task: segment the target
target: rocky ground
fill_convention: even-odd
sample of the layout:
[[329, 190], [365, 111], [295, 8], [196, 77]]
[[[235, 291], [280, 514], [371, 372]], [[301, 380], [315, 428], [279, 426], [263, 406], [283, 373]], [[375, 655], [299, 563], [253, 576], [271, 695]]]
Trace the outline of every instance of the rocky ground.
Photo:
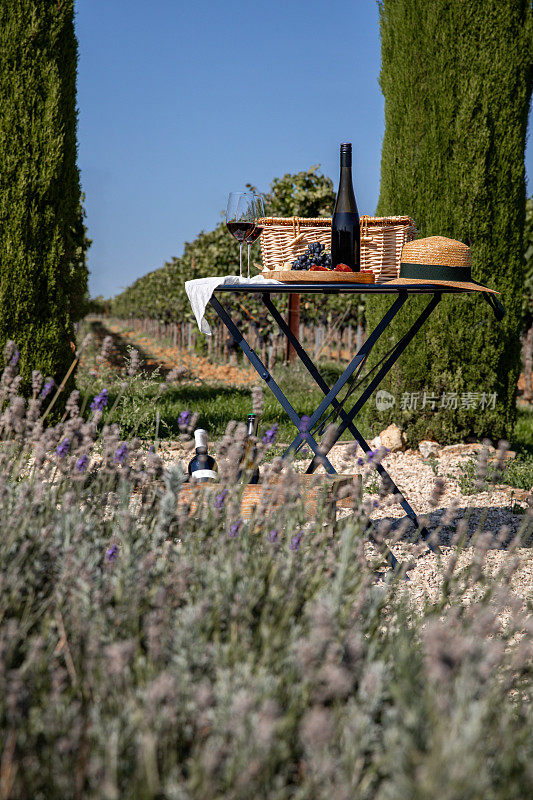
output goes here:
[[[533, 549], [530, 541], [509, 554], [508, 543], [516, 533], [528, 526], [530, 539], [533, 532], [532, 499], [531, 492], [502, 485], [495, 485], [473, 494], [463, 494], [459, 480], [467, 460], [478, 458], [484, 447], [480, 444], [463, 444], [440, 447], [433, 445], [428, 455], [424, 456], [420, 450], [399, 450], [386, 455], [382, 463], [416, 512], [426, 518], [429, 532], [436, 533], [441, 555], [432, 552], [426, 547], [409, 542], [415, 532], [412, 524], [404, 531], [399, 541], [394, 540], [394, 524], [405, 518], [405, 513], [399, 504], [389, 505], [379, 500], [377, 478], [375, 473], [369, 474], [365, 481], [369, 502], [378, 501], [379, 505], [370, 515], [377, 523], [393, 524], [393, 532], [388, 539], [397, 558], [401, 561], [409, 561], [413, 563], [406, 586], [415, 604], [419, 606], [428, 598], [438, 592], [451, 557], [457, 557], [457, 549], [452, 543], [452, 538], [461, 519], [469, 538], [479, 530], [489, 534], [486, 562], [492, 573], [506, 569], [514, 558], [519, 559], [511, 584], [517, 593], [526, 601], [533, 597]], [[356, 474], [363, 471], [357, 464], [360, 451], [353, 457], [353, 444], [337, 444], [328, 456], [339, 473]], [[163, 456], [166, 463], [188, 463], [190, 452], [177, 443], [164, 445]], [[476, 549], [469, 544], [458, 555], [458, 569], [467, 566], [475, 556]], [[443, 492], [436, 506], [431, 505], [437, 479], [443, 479]], [[337, 518], [351, 514], [350, 509], [338, 507]], [[496, 450], [488, 448], [489, 461], [497, 457]], [[308, 462], [296, 462], [296, 469], [303, 471]], [[374, 440], [373, 445], [378, 446], [381, 440]]]

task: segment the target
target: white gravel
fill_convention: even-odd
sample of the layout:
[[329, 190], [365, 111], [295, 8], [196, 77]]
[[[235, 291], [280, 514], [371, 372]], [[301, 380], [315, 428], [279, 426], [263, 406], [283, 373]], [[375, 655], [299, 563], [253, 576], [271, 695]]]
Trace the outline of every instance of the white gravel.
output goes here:
[[[505, 569], [512, 557], [518, 559], [518, 566], [513, 575], [511, 586], [524, 600], [533, 597], [533, 549], [531, 545], [517, 548], [511, 556], [498, 539], [498, 534], [504, 525], [508, 531], [506, 539], [510, 539], [528, 524], [530, 536], [533, 527], [532, 492], [499, 485], [488, 490], [469, 495], [463, 495], [458, 479], [466, 461], [479, 455], [482, 444], [461, 444], [440, 449], [437, 457], [425, 459], [419, 451], [410, 450], [388, 454], [381, 462], [418, 515], [425, 516], [430, 533], [439, 527], [438, 541], [441, 552], [439, 556], [409, 541], [415, 530], [412, 523], [401, 539], [394, 544], [393, 551], [400, 561], [414, 561], [406, 587], [417, 606], [436, 594], [442, 582], [447, 563], [456, 550], [450, 542], [460, 520], [465, 520], [469, 538], [479, 531], [490, 534], [490, 542], [485, 561], [487, 567], [493, 574]], [[358, 458], [349, 453], [350, 445], [337, 443], [328, 456], [335, 469], [342, 474], [357, 474], [362, 468], [355, 466]], [[375, 520], [387, 520], [390, 524], [405, 517], [405, 513], [399, 504], [388, 505], [382, 503], [370, 515]], [[177, 444], [166, 446], [162, 453], [165, 463], [189, 461], [190, 453]], [[437, 478], [442, 478], [445, 484], [444, 491], [434, 509], [430, 501]], [[459, 554], [457, 568], [465, 567], [474, 557], [474, 547], [467, 547]], [[447, 525], [441, 523], [452, 503], [455, 508]], [[338, 518], [351, 514], [349, 509], [338, 508]], [[297, 462], [296, 468], [303, 471], [305, 462]], [[378, 476], [374, 471], [370, 477], [370, 486]], [[368, 496], [370, 501], [379, 499], [377, 494]], [[490, 458], [495, 458], [494, 450], [490, 450]]]

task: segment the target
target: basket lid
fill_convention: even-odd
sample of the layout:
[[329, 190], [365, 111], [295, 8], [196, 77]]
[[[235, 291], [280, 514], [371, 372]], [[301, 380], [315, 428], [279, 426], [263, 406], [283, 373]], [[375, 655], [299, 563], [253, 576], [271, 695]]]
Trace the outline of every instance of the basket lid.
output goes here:
[[378, 226], [383, 225], [402, 225], [415, 226], [414, 220], [408, 216], [403, 215], [401, 216], [394, 216], [382, 217], [365, 215], [361, 215], [360, 220], [362, 224], [369, 225], [374, 225]]
[[331, 218], [311, 218], [289, 217], [287, 218], [267, 217], [265, 218], [258, 219], [258, 223], [264, 226], [277, 226], [290, 227], [297, 225], [300, 227], [331, 227]]
[[[286, 218], [278, 217], [266, 217], [258, 220], [258, 223], [264, 226], [275, 226], [288, 227], [297, 225], [302, 228], [309, 227], [331, 227], [332, 222], [331, 218], [312, 218], [290, 217]], [[366, 215], [361, 215], [360, 220], [361, 224], [366, 226], [370, 225], [381, 226], [415, 226], [413, 219], [408, 216], [397, 216], [381, 217]]]

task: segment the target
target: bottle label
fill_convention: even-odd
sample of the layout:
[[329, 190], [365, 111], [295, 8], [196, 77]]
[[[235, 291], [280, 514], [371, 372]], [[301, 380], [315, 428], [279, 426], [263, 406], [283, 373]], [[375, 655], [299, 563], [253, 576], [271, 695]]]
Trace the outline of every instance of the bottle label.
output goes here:
[[215, 471], [206, 469], [199, 469], [201, 470], [196, 470], [192, 472], [191, 476], [191, 480], [212, 479], [217, 480], [217, 474]]

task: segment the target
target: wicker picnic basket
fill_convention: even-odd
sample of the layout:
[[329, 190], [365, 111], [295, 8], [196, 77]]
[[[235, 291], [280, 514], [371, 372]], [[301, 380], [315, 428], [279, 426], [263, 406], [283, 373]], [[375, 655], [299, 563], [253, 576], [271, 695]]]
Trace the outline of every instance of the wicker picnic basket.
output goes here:
[[[375, 217], [364, 215], [360, 217], [361, 231], [361, 269], [370, 270], [374, 272], [376, 282], [384, 282], [398, 277], [402, 248], [405, 243], [415, 238], [416, 232], [414, 221], [409, 216], [383, 217]], [[311, 242], [321, 242], [329, 250], [331, 246], [331, 218], [274, 218], [270, 217], [260, 220], [263, 230], [261, 237], [261, 247], [263, 266], [268, 270], [281, 269], [283, 264], [289, 264], [305, 251]]]
[[[303, 498], [307, 515], [311, 518], [317, 513], [321, 500], [326, 502], [326, 506], [334, 513], [336, 506], [345, 507], [351, 501], [339, 495], [339, 491], [350, 484], [354, 486], [360, 481], [360, 477], [355, 475], [337, 475], [333, 478], [319, 475], [304, 474], [297, 476], [300, 486], [299, 495]], [[262, 505], [271, 509], [281, 501], [275, 498], [276, 482], [269, 484], [261, 483], [244, 487], [240, 501], [241, 505], [240, 511], [242, 519], [246, 520], [250, 519], [256, 508]], [[178, 507], [194, 517], [202, 501], [212, 505], [215, 497], [221, 490], [220, 484], [203, 484], [197, 485], [188, 483], [181, 486], [178, 502]]]

